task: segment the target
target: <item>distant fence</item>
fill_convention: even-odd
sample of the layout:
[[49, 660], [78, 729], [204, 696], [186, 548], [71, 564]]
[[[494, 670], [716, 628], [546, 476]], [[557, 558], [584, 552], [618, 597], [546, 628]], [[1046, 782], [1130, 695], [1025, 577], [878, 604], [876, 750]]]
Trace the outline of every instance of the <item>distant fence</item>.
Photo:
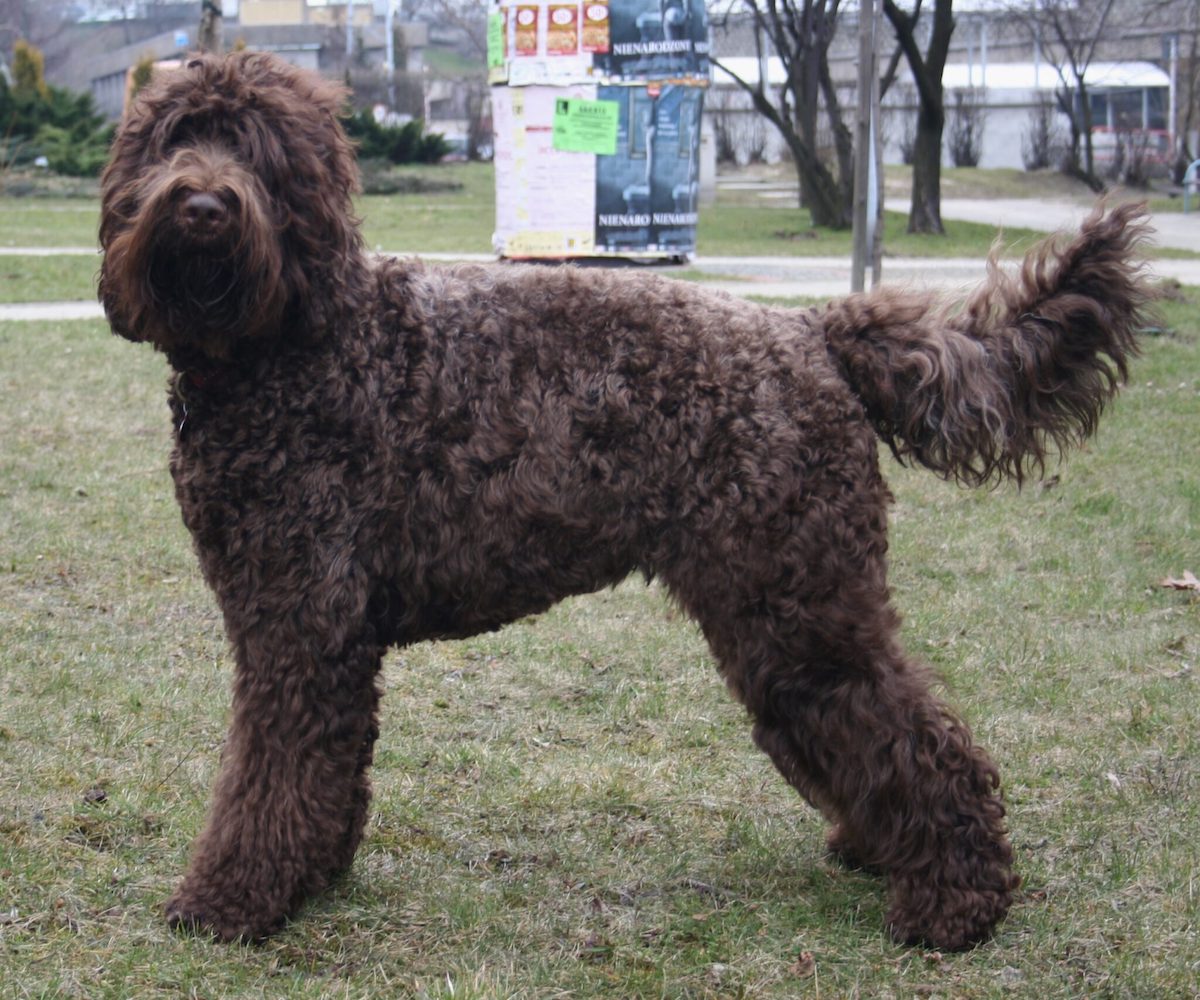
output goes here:
[[1098, 163], [1107, 164], [1121, 158], [1136, 154], [1144, 163], [1167, 167], [1173, 163], [1172, 135], [1169, 131], [1162, 129], [1149, 129], [1097, 126], [1092, 129], [1094, 154]]

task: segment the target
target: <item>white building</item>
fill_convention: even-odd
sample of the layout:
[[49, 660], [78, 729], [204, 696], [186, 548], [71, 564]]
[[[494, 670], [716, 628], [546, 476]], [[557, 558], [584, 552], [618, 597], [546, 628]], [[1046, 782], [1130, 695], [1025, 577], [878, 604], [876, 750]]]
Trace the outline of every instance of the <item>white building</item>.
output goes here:
[[[943, 75], [948, 133], [954, 110], [954, 94], [970, 94], [983, 114], [981, 167], [1024, 167], [1022, 151], [1037, 107], [1047, 104], [1054, 108], [1054, 120], [1064, 142], [1069, 134], [1068, 118], [1055, 107], [1055, 93], [1064, 89], [1064, 80], [1050, 63], [1000, 63], [963, 62], [947, 64]], [[1150, 62], [1096, 62], [1089, 67], [1084, 77], [1092, 105], [1096, 149], [1101, 159], [1112, 150], [1117, 131], [1134, 131], [1144, 137], [1152, 154], [1169, 157], [1170, 141], [1167, 124], [1173, 119], [1173, 87], [1168, 74]], [[719, 134], [723, 128], [741, 161], [759, 155], [770, 163], [781, 158], [787, 150], [775, 129], [751, 108], [749, 100], [725, 70], [755, 85], [763, 65], [756, 58], [734, 57], [714, 65], [709, 110]], [[905, 129], [911, 129], [917, 110], [915, 88], [901, 76], [883, 100], [885, 162], [900, 162]], [[781, 87], [786, 77], [782, 61], [775, 56], [764, 61], [769, 87]], [[853, 90], [845, 93], [843, 108], [854, 109]]]

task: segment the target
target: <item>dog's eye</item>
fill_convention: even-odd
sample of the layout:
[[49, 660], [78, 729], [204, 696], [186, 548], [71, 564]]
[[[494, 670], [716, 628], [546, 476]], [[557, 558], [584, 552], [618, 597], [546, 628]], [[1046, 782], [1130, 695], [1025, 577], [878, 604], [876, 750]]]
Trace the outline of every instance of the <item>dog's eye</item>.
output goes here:
[[164, 126], [163, 152], [169, 153], [186, 146], [207, 143], [229, 145], [228, 136], [224, 134], [220, 124], [211, 114], [205, 113], [184, 115]]

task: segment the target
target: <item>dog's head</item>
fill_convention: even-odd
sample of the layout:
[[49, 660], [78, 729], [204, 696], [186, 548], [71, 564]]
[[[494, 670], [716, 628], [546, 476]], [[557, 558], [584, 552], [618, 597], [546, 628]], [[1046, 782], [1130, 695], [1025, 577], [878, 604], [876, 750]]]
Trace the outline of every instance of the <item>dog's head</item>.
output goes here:
[[342, 88], [266, 53], [237, 52], [225, 57], [198, 56], [180, 70], [162, 72], [135, 98], [118, 130], [102, 184], [100, 297], [114, 331], [132, 340], [152, 342], [162, 350], [229, 358], [242, 343], [267, 337], [313, 339], [325, 334], [357, 296], [362, 279], [361, 240], [350, 200], [359, 182], [353, 147], [337, 121], [345, 98]]

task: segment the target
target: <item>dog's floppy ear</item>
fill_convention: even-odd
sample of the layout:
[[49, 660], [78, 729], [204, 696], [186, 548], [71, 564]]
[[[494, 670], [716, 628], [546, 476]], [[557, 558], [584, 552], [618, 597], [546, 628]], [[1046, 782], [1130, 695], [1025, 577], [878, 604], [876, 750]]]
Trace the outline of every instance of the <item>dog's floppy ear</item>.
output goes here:
[[110, 158], [101, 176], [101, 217], [99, 235], [100, 247], [107, 252], [115, 236], [130, 225], [139, 208], [139, 182], [144, 175], [147, 165], [161, 159], [166, 136], [187, 103], [187, 92], [204, 88], [204, 83], [189, 83], [188, 78], [211, 72], [212, 59], [192, 59], [184, 69], [156, 69], [150, 82], [129, 102], [118, 126], [110, 152]]
[[360, 189], [356, 150], [339, 121], [348, 103], [348, 91], [341, 84], [287, 63], [268, 53], [241, 53], [230, 57], [232, 70], [240, 76], [246, 100], [263, 119], [268, 135], [263, 138], [262, 156], [280, 160], [283, 170], [266, 183], [286, 208], [286, 218], [282, 218], [284, 281], [293, 289], [292, 304], [301, 311], [300, 326], [312, 334], [335, 327], [339, 316], [360, 301], [365, 270], [362, 264], [363, 244], [351, 197]]
[[158, 125], [156, 112], [165, 95], [166, 74], [171, 71], [163, 71], [129, 103], [118, 126], [100, 182], [101, 210], [98, 238], [104, 255], [97, 281], [98, 296], [104, 307], [112, 332], [135, 341], [143, 339], [135, 330], [137, 323], [127, 310], [132, 308], [127, 288], [123, 289], [117, 276], [126, 268], [128, 234], [134, 224], [140, 205], [140, 182], [153, 155], [152, 137]]
[[294, 65], [270, 53], [243, 51], [226, 56], [225, 72], [240, 87], [239, 99], [247, 109], [259, 112], [277, 132], [280, 141], [292, 156], [308, 157], [331, 175], [332, 187], [351, 192], [358, 191], [359, 179], [355, 148], [345, 133], [340, 119], [349, 106], [350, 90], [339, 82]]
[[336, 185], [352, 193], [360, 190], [360, 177], [357, 162], [357, 149], [355, 144], [346, 134], [341, 120], [350, 108], [350, 90], [337, 81], [307, 73], [304, 78], [311, 90], [306, 96], [316, 113], [312, 122], [318, 124], [319, 134], [313, 135], [314, 145], [323, 150], [327, 156], [326, 162], [332, 174]]

